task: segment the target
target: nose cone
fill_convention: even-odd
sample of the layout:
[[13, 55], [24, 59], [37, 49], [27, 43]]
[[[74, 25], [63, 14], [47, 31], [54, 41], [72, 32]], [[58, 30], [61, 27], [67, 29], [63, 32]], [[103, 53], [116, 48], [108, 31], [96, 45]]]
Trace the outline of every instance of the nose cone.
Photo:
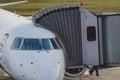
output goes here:
[[[34, 54], [32, 53], [28, 53], [25, 55], [24, 56], [20, 54], [20, 53], [15, 56], [14, 54], [14, 60], [13, 57], [9, 60], [11, 64], [12, 65], [8, 65], [10, 66], [9, 73], [10, 75], [11, 73], [11, 76], [18, 80], [63, 80], [65, 71], [64, 58], [63, 54], [60, 52], [50, 51], [52, 52], [47, 53], [43, 52]], [[19, 56], [19, 61], [18, 59]]]
[[63, 70], [60, 68], [58, 68], [54, 66], [55, 67], [49, 68], [44, 69], [46, 68], [44, 68], [39, 71], [38, 78], [36, 79], [35, 77], [34, 80], [63, 80], [64, 74], [64, 70]]
[[34, 71], [37, 71], [35, 72], [34, 73], [32, 68], [31, 72], [34, 74], [30, 74], [32, 75], [30, 77], [32, 78], [28, 79], [24, 79], [26, 80], [30, 80], [31, 79], [34, 80], [63, 80], [65, 71], [63, 62], [60, 61], [56, 63], [57, 62], [48, 61], [50, 62], [46, 64], [48, 65], [43, 67], [44, 64], [45, 64], [47, 63], [43, 63], [42, 65], [37, 66], [33, 69], [35, 69]]

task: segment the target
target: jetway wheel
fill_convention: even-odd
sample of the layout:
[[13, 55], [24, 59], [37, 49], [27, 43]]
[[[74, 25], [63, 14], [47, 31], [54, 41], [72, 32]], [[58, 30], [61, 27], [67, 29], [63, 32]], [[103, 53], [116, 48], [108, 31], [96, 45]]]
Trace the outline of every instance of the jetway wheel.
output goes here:
[[75, 68], [67, 69], [66, 72], [66, 76], [75, 77], [82, 75], [85, 73], [86, 69], [87, 68], [84, 67], [80, 68]]

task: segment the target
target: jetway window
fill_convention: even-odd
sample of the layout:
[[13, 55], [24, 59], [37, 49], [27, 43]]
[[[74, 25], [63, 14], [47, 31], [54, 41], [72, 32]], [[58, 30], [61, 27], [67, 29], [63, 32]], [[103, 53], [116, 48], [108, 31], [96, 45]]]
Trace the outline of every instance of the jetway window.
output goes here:
[[96, 39], [96, 30], [95, 26], [88, 26], [87, 29], [87, 40], [90, 41], [95, 41]]

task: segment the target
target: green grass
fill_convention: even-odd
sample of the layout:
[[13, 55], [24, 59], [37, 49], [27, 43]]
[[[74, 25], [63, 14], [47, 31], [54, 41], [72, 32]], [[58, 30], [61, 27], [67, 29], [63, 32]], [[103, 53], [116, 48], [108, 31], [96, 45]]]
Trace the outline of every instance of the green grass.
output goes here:
[[[120, 0], [28, 0], [30, 1], [27, 3], [20, 4], [8, 6], [2, 7], [3, 8], [10, 11], [15, 12], [22, 15], [32, 15], [37, 11], [43, 8], [54, 5], [67, 3], [71, 4], [75, 4], [79, 5], [80, 2], [83, 1], [85, 4], [83, 7], [89, 11], [92, 12], [120, 12]], [[0, 3], [4, 3], [16, 1], [22, 1], [20, 0], [0, 0]]]

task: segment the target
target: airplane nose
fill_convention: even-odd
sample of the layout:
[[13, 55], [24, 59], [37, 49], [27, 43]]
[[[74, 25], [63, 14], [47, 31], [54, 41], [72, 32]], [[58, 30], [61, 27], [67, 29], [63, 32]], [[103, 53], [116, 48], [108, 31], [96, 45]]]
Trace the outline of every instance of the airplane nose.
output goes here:
[[[63, 54], [56, 52], [52, 53], [54, 52], [48, 53], [42, 53], [42, 51], [39, 55], [38, 53], [36, 54], [31, 54], [33, 53], [29, 54], [31, 53], [24, 55], [24, 56], [20, 54], [16, 54], [16, 56], [14, 53], [14, 59], [12, 56], [10, 60], [9, 60], [11, 64], [12, 65], [8, 65], [11, 66], [8, 68], [10, 68], [8, 72], [10, 73], [12, 77], [13, 77], [17, 80], [63, 80], [65, 71], [64, 57]], [[20, 60], [17, 60], [18, 58], [19, 55]]]
[[63, 80], [61, 79], [60, 79], [61, 71], [59, 69], [55, 69], [55, 67], [54, 67], [51, 69], [48, 68], [44, 69], [46, 68], [39, 70], [39, 73], [38, 80]]
[[[36, 70], [38, 70], [33, 72], [33, 69], [32, 71], [31, 69], [32, 74], [30, 75], [29, 79], [26, 79], [24, 80], [30, 80], [31, 79], [32, 80], [63, 80], [64, 74], [64, 69], [60, 66], [52, 66], [50, 67], [43, 67], [45, 68], [36, 67]], [[37, 69], [38, 68], [40, 69]], [[27, 76], [27, 75], [26, 74], [26, 76]]]

